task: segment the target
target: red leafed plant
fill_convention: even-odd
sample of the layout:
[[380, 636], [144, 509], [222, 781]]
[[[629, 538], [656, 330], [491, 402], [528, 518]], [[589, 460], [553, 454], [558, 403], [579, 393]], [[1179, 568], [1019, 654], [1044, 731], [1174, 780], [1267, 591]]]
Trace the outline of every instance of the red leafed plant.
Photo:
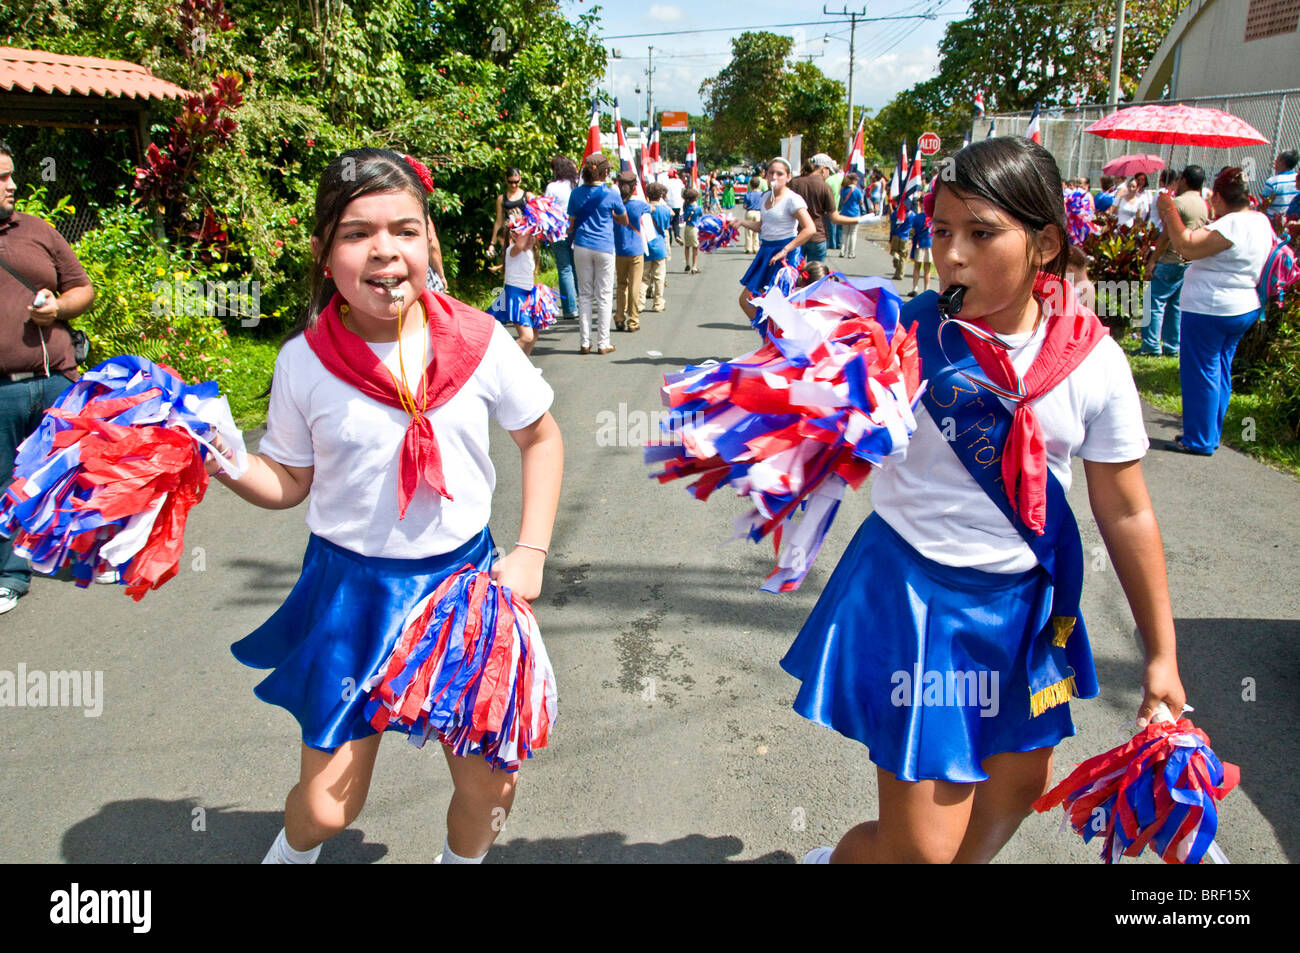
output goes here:
[[191, 208], [196, 172], [206, 157], [219, 147], [229, 142], [238, 124], [229, 114], [243, 103], [239, 73], [224, 72], [215, 79], [209, 93], [188, 98], [182, 111], [173, 122], [165, 146], [150, 143], [145, 156], [145, 165], [136, 169], [134, 186], [143, 202], [161, 212], [170, 231], [189, 235], [204, 246], [225, 243], [225, 228], [208, 207]]

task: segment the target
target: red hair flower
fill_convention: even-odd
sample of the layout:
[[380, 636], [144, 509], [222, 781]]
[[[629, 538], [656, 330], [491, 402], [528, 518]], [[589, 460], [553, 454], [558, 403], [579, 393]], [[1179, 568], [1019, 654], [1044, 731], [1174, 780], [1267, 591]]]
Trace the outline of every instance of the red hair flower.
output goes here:
[[420, 180], [427, 194], [432, 193], [434, 189], [432, 174], [426, 165], [409, 155], [402, 154], [402, 157], [415, 172]]

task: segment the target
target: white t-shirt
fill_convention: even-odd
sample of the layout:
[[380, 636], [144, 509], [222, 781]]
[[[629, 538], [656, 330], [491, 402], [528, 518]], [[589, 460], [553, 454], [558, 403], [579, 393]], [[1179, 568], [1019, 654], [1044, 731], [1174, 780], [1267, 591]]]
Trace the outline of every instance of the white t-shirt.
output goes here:
[[765, 198], [762, 209], [762, 220], [760, 236], [763, 241], [790, 239], [795, 237], [800, 230], [796, 215], [797, 211], [807, 209], [807, 204], [802, 196], [787, 188], [780, 201], [773, 203], [770, 197]]
[[[487, 350], [475, 373], [449, 401], [427, 414], [438, 441], [446, 487], [453, 500], [445, 500], [421, 480], [401, 521], [398, 517], [399, 454], [409, 419], [403, 410], [374, 401], [327, 370], [301, 335], [285, 343], [276, 361], [266, 432], [258, 451], [287, 466], [315, 466], [306, 520], [311, 532], [352, 551], [375, 557], [414, 559], [450, 552], [478, 534], [489, 520], [496, 473], [488, 455], [489, 417], [508, 430], [519, 430], [538, 420], [549, 408], [554, 393], [503, 326], [496, 324]], [[421, 360], [420, 334], [405, 334], [401, 349], [409, 378], [413, 379]], [[368, 345], [400, 379], [396, 342]]]
[[1233, 244], [1228, 249], [1211, 256], [1191, 261], [1186, 270], [1180, 297], [1181, 311], [1225, 316], [1240, 315], [1258, 309], [1260, 305], [1256, 288], [1273, 242], [1274, 232], [1266, 216], [1258, 212], [1245, 210], [1225, 215], [1208, 224], [1205, 228], [1218, 232]]
[[1113, 207], [1116, 215], [1117, 227], [1131, 227], [1139, 213], [1145, 218], [1150, 218], [1150, 198], [1147, 192], [1141, 192], [1134, 199], [1128, 200], [1126, 192], [1118, 196]]
[[557, 200], [560, 204], [561, 208], [567, 210], [570, 196], [572, 191], [575, 186], [573, 182], [566, 180], [553, 180], [545, 187], [544, 194]]
[[668, 178], [665, 185], [667, 192], [666, 199], [671, 210], [678, 211], [683, 207], [684, 201], [683, 199], [684, 185], [680, 178]]
[[508, 286], [530, 290], [534, 287], [534, 256], [531, 250], [517, 252], [512, 243], [507, 248], [505, 255], [504, 274], [504, 282]]
[[[871, 501], [875, 511], [918, 552], [937, 563], [1001, 573], [1020, 573], [1035, 567], [1038, 560], [1013, 525], [968, 472], [923, 404], [917, 409], [917, 428], [901, 461], [887, 463], [874, 478]], [[1118, 344], [1107, 335], [1066, 379], [1032, 403], [1045, 438], [1048, 467], [1068, 493], [1071, 483], [1070, 459], [1076, 456], [1096, 462], [1123, 462], [1143, 458], [1149, 445], [1142, 418], [1140, 399], [1126, 358]], [[1028, 334], [1003, 336], [1003, 340], [1022, 349], [1012, 353], [1012, 365], [1023, 375], [1040, 349], [1045, 335], [1046, 322], [1031, 338]]]

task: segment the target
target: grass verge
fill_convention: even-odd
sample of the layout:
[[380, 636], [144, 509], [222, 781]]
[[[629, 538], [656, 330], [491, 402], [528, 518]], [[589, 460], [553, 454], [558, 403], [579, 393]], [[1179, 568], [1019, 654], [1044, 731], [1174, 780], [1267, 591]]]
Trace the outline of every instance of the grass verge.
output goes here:
[[[1235, 392], [1231, 395], [1222, 433], [1223, 443], [1246, 453], [1262, 462], [1300, 478], [1300, 445], [1292, 441], [1281, 441], [1272, 435], [1272, 428], [1258, 397], [1250, 393]], [[1182, 413], [1178, 358], [1174, 357], [1157, 357], [1138, 355], [1139, 341], [1130, 337], [1120, 342], [1126, 353], [1142, 399], [1158, 409], [1177, 415]]]

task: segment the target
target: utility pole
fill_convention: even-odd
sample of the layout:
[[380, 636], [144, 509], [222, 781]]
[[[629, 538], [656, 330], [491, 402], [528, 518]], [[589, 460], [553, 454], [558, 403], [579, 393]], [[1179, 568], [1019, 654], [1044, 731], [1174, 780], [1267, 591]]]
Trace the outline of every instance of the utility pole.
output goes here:
[[651, 45], [648, 49], [647, 88], [647, 126], [653, 128], [654, 124], [653, 91], [653, 48]]
[[1116, 25], [1112, 56], [1109, 98], [1109, 106], [1111, 110], [1117, 109], [1120, 87], [1120, 73], [1123, 50], [1123, 35], [1125, 8], [1125, 0], [1117, 0]]
[[851, 138], [855, 134], [853, 92], [856, 23], [857, 17], [865, 17], [866, 11], [865, 7], [859, 12], [851, 12], [845, 7], [839, 12], [829, 11], [824, 4], [822, 14], [830, 16], [848, 17], [851, 21], [849, 66], [847, 90], [847, 110], [846, 141], [850, 141], [848, 148], [851, 148]]

